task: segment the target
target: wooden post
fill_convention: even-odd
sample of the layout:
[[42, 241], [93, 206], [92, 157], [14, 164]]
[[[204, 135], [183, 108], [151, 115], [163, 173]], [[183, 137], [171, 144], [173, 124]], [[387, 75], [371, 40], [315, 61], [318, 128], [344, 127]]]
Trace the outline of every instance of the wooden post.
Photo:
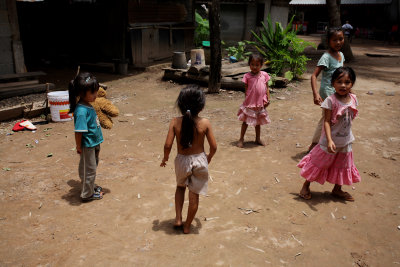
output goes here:
[[22, 43], [20, 37], [18, 18], [17, 11], [16, 1], [14, 0], [6, 0], [6, 2], [8, 13], [9, 21], [11, 29], [12, 37], [12, 43], [13, 53], [14, 65], [15, 73], [25, 73], [26, 69], [24, 61], [24, 57]]
[[210, 52], [211, 56], [210, 63], [210, 73], [208, 89], [208, 93], [219, 93], [221, 85], [221, 62], [222, 58], [221, 51], [220, 25], [220, 0], [213, 0], [209, 9], [209, 15], [210, 37]]

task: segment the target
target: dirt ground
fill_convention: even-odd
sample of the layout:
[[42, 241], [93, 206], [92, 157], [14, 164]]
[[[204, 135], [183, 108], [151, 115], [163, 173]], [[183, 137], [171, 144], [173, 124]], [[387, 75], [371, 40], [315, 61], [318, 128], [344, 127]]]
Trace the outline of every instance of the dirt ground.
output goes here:
[[[400, 107], [400, 48], [392, 46], [383, 47], [381, 43], [355, 40], [352, 47], [357, 60], [349, 64], [356, 70], [358, 77], [354, 90], [360, 102], [360, 115], [354, 122], [353, 130], [356, 140], [353, 147], [356, 165], [362, 176], [362, 182], [346, 188], [357, 201], [348, 203], [332, 198], [330, 194], [333, 185], [312, 184], [313, 200], [305, 201], [297, 197], [303, 180], [296, 165], [305, 153], [320, 114], [319, 108], [313, 104], [310, 86], [310, 72], [317, 62], [312, 61], [303, 81], [290, 84], [287, 89], [275, 90], [268, 111], [273, 123], [262, 128], [262, 135], [268, 146], [260, 147], [251, 142], [255, 138], [254, 130], [249, 127], [244, 150], [235, 146], [241, 130], [235, 114], [244, 97], [243, 93], [224, 91], [217, 95], [207, 95], [206, 108], [201, 114], [211, 120], [218, 143], [218, 151], [210, 166], [209, 195], [200, 198], [200, 206], [192, 227], [192, 235], [184, 235], [173, 229], [175, 179], [173, 162], [176, 152], [175, 147], [166, 168], [159, 168], [170, 118], [177, 115], [174, 104], [181, 85], [161, 81], [162, 71], [158, 69], [125, 77], [97, 74], [99, 80], [109, 86], [109, 97], [119, 108], [121, 113], [112, 130], [102, 130], [105, 140], [101, 148], [97, 182], [105, 188], [106, 194], [102, 200], [81, 204], [79, 197], [81, 187], [77, 171], [79, 157], [74, 150], [73, 122], [41, 124], [36, 132], [20, 132], [9, 135], [13, 122], [0, 124], [0, 266], [347, 266], [397, 266], [400, 262], [400, 164]], [[60, 73], [50, 73], [49, 79], [54, 79], [60, 89], [65, 88], [75, 69]], [[372, 52], [393, 56], [390, 57], [368, 57], [364, 54]], [[246, 215], [240, 208], [248, 208], [257, 211]]]

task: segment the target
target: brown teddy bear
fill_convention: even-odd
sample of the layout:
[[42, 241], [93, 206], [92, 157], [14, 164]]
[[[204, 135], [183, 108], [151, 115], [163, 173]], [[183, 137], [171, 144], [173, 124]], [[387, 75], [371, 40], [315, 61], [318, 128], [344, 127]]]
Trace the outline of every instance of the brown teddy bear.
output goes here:
[[95, 101], [90, 103], [92, 105], [96, 112], [100, 122], [101, 127], [107, 129], [111, 129], [113, 125], [113, 123], [111, 117], [115, 117], [119, 115], [119, 111], [117, 107], [113, 105], [111, 101], [107, 99], [106, 98], [106, 89], [105, 91], [106, 86], [100, 86], [99, 88], [97, 97]]

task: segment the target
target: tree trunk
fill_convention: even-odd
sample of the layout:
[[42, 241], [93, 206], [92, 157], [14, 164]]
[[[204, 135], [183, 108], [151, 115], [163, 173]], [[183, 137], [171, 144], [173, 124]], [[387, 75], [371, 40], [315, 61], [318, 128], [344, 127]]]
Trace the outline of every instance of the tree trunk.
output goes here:
[[328, 9], [329, 27], [341, 27], [341, 23], [340, 8], [341, 0], [326, 0], [327, 7]]
[[350, 44], [349, 40], [347, 36], [345, 36], [344, 44], [341, 50], [345, 58], [346, 63], [352, 61], [354, 58]]
[[222, 58], [221, 51], [220, 26], [220, 0], [212, 0], [211, 8], [210, 6], [209, 11], [209, 16], [210, 38], [210, 52], [211, 56], [210, 63], [210, 73], [208, 89], [208, 93], [218, 93], [220, 89], [221, 85], [221, 62]]
[[[340, 27], [342, 26], [340, 13], [340, 8], [341, 0], [326, 0], [326, 2], [328, 10], [329, 23], [329, 27]], [[351, 62], [354, 58], [350, 44], [348, 38], [345, 38], [344, 44], [342, 48], [342, 52], [344, 55], [346, 62]]]

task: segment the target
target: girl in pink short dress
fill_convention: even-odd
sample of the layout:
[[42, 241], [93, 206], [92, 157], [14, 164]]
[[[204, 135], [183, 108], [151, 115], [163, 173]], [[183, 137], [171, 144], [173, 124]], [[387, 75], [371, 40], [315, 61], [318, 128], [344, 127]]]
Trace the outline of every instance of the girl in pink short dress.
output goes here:
[[238, 147], [243, 147], [244, 142], [244, 138], [248, 125], [255, 126], [256, 136], [255, 142], [260, 145], [264, 146], [265, 144], [260, 137], [260, 126], [271, 122], [267, 112], [265, 108], [269, 105], [270, 93], [269, 95], [268, 81], [270, 77], [267, 73], [261, 70], [264, 61], [262, 56], [258, 54], [252, 54], [249, 58], [249, 64], [251, 72], [245, 74], [242, 81], [245, 83], [245, 93], [246, 97], [237, 114], [238, 118], [242, 122], [240, 138], [238, 143]]
[[352, 144], [355, 139], [351, 130], [352, 121], [357, 116], [358, 112], [357, 108], [358, 102], [356, 96], [351, 93], [351, 89], [356, 79], [356, 75], [352, 69], [348, 67], [341, 67], [336, 69], [332, 76], [332, 84], [336, 92], [325, 99], [321, 106], [324, 110], [324, 126], [320, 140], [318, 145], [313, 148], [310, 153], [303, 158], [297, 166], [302, 169], [300, 175], [306, 179], [300, 192], [300, 197], [307, 199], [311, 199], [310, 183], [315, 181], [323, 185], [326, 181], [335, 185], [332, 191], [332, 195], [346, 201], [354, 201], [354, 198], [348, 193], [341, 190], [342, 185], [349, 185], [361, 181], [360, 175], [354, 163], [353, 159]]

